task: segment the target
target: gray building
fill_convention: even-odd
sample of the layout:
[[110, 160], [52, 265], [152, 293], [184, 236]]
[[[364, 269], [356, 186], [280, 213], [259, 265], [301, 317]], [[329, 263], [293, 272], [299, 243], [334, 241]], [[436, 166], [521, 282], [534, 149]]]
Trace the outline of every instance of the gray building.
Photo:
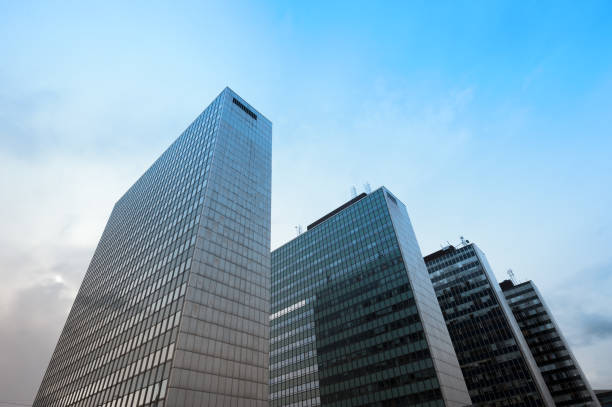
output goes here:
[[516, 285], [510, 280], [506, 280], [499, 283], [513, 313], [552, 396], [557, 406], [570, 406], [574, 407], [593, 406], [600, 407], [596, 396], [553, 317], [541, 294], [533, 282], [529, 281]]
[[73, 305], [34, 402], [34, 406], [268, 406], [270, 238], [271, 122], [227, 87], [135, 183], [115, 205]]
[[475, 406], [554, 406], [554, 403], [520, 330], [506, 301], [484, 254], [475, 244], [466, 242], [459, 247], [449, 246], [425, 257], [425, 261], [460, 364], [471, 399]]
[[272, 286], [270, 376], [271, 406], [463, 406], [471, 403], [453, 347], [405, 207], [400, 201], [383, 187], [369, 194], [361, 194], [309, 226], [306, 232], [272, 252]]

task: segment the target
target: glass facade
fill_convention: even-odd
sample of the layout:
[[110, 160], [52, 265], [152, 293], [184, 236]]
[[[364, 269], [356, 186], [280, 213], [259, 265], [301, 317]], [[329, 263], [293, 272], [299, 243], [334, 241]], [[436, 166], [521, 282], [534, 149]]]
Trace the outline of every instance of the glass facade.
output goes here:
[[227, 87], [212, 103], [154, 163], [115, 205], [73, 305], [34, 402], [34, 406], [263, 406], [268, 406], [270, 234], [271, 123]]
[[501, 292], [484, 254], [473, 244], [468, 244], [458, 248], [450, 246], [425, 257], [425, 261], [460, 364], [474, 406], [555, 406], [515, 320]]
[[552, 396], [557, 406], [570, 406], [574, 407], [595, 406], [599, 407], [599, 403], [587, 380], [579, 366], [544, 300], [534, 283], [529, 281], [516, 285], [510, 280], [506, 280], [499, 284], [505, 296]]
[[461, 406], [470, 404], [468, 393], [441, 313], [404, 206], [383, 187], [368, 195], [363, 194], [308, 227], [308, 231], [272, 252], [272, 288], [270, 370], [270, 406]]
[[595, 393], [601, 406], [602, 407], [612, 407], [612, 391], [610, 390], [595, 390]]

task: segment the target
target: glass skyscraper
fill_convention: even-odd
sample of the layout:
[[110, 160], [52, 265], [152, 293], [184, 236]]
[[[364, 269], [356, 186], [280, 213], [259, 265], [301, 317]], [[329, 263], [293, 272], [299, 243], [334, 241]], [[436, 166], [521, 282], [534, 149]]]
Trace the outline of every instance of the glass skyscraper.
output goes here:
[[475, 406], [514, 406], [518, 407], [539, 406], [554, 406], [554, 403], [518, 326], [506, 301], [484, 254], [475, 244], [469, 243], [457, 248], [449, 246], [425, 257], [425, 261], [460, 364], [471, 399]]
[[612, 407], [612, 390], [595, 390], [595, 393], [601, 406], [602, 407]]
[[227, 87], [115, 204], [62, 332], [34, 402], [34, 406], [267, 406], [269, 375], [270, 237], [271, 122]]
[[569, 406], [576, 407], [593, 406], [600, 407], [597, 398], [561, 332], [542, 296], [533, 282], [529, 281], [516, 285], [510, 280], [505, 280], [499, 284], [511, 308], [550, 392], [557, 406]]
[[270, 390], [271, 406], [463, 406], [471, 403], [453, 347], [405, 207], [400, 201], [383, 187], [367, 195], [362, 194], [310, 225], [306, 232], [272, 252], [272, 290], [270, 368]]

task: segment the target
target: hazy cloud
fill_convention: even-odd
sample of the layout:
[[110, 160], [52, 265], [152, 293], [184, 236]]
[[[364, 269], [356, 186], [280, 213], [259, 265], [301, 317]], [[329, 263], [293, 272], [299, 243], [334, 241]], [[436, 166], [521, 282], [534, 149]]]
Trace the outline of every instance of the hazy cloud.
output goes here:
[[578, 271], [558, 280], [552, 279], [553, 284], [543, 294], [564, 335], [568, 341], [583, 370], [588, 376], [594, 388], [609, 388], [612, 381], [612, 376], [609, 369], [612, 364], [612, 320], [609, 311], [612, 307], [612, 298], [609, 294], [612, 290], [612, 261], [606, 261]]
[[89, 261], [92, 251], [79, 248], [61, 248], [56, 251], [59, 258], [49, 263], [49, 267], [36, 270], [27, 270], [30, 265], [39, 263], [35, 253], [21, 256], [21, 267], [11, 262], [0, 264], [2, 270], [11, 270], [2, 275], [13, 273], [24, 273], [31, 276], [32, 282], [23, 286], [3, 285], [0, 294], [3, 298], [8, 299], [0, 310], [0, 324], [2, 331], [0, 338], [0, 367], [0, 393], [4, 399], [8, 399], [31, 402], [39, 385], [56, 343], [85, 270], [83, 264]]
[[585, 340], [592, 341], [599, 339], [606, 339], [612, 336], [612, 317], [608, 314], [603, 315], [601, 314], [587, 314], [582, 316], [581, 321]]

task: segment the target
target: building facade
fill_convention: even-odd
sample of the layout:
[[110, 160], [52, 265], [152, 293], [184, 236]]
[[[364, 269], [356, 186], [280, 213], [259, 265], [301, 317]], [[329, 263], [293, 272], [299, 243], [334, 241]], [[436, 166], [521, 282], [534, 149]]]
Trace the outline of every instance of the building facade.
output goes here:
[[494, 275], [483, 252], [475, 244], [465, 244], [457, 248], [450, 246], [425, 257], [425, 261], [460, 364], [471, 399], [475, 406], [554, 406], [552, 399], [514, 318], [497, 283]]
[[553, 317], [541, 294], [533, 282], [529, 281], [516, 285], [510, 280], [506, 280], [499, 283], [504, 295], [514, 315], [551, 394], [557, 406], [570, 406], [574, 407], [593, 406], [599, 407], [598, 400]]
[[368, 194], [362, 194], [309, 226], [306, 232], [272, 252], [272, 288], [270, 368], [270, 406], [462, 406], [471, 404], [452, 344], [407, 213], [404, 205], [384, 187]]
[[595, 393], [600, 403], [601, 407], [612, 407], [612, 390], [595, 390]]
[[34, 406], [254, 406], [268, 406], [270, 235], [271, 122], [227, 87], [115, 204], [73, 305], [34, 402]]

